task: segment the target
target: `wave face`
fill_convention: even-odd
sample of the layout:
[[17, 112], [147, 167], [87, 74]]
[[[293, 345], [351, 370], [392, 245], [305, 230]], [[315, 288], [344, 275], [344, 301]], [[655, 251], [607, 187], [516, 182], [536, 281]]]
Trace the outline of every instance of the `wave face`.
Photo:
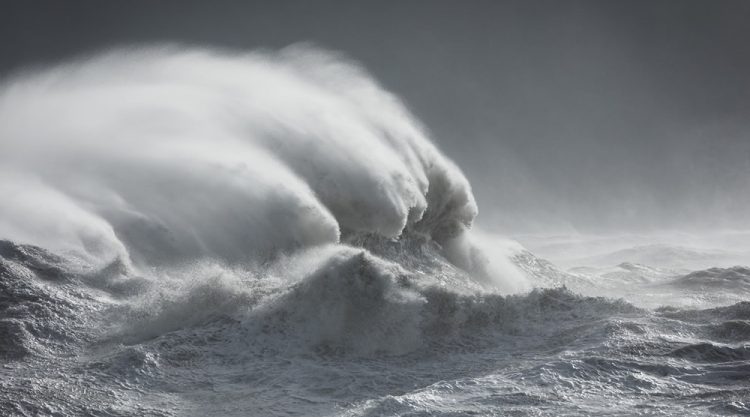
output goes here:
[[749, 413], [750, 319], [746, 268], [710, 269], [690, 274], [617, 260], [617, 267], [590, 267], [564, 271], [514, 242], [470, 229], [478, 211], [469, 183], [458, 168], [438, 151], [402, 103], [347, 58], [309, 46], [294, 46], [278, 52], [235, 53], [170, 47], [113, 51], [5, 80], [0, 93], [0, 326], [0, 415], [343, 415], [593, 415]]

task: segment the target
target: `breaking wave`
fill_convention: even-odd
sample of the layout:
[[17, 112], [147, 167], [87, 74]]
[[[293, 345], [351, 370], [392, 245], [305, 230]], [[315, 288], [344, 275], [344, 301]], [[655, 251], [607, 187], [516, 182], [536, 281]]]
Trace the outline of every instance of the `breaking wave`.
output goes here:
[[423, 129], [395, 97], [379, 87], [361, 68], [338, 55], [311, 47], [297, 46], [277, 52], [234, 53], [169, 47], [111, 52], [6, 81], [0, 96], [0, 165], [0, 193], [6, 197], [0, 203], [0, 235], [11, 240], [108, 262], [117, 259], [140, 266], [166, 265], [203, 258], [232, 262], [262, 261], [282, 253], [368, 234], [394, 239], [405, 236], [422, 236], [445, 245], [468, 230], [478, 210], [469, 185], [463, 174], [430, 143]]

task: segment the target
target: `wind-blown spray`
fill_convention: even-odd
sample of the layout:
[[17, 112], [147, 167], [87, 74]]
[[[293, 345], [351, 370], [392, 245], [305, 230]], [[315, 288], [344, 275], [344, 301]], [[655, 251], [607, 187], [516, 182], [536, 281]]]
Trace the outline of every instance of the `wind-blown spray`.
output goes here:
[[[467, 253], [456, 248], [478, 212], [468, 181], [457, 168], [436, 149], [402, 103], [372, 80], [361, 68], [338, 55], [307, 46], [290, 47], [279, 52], [232, 53], [170, 47], [122, 50], [84, 59], [7, 81], [0, 97], [1, 190], [6, 197], [0, 203], [0, 236], [109, 263], [116, 258], [139, 265], [165, 265], [206, 258], [230, 262], [262, 261], [294, 250], [366, 236], [394, 239], [417, 236], [453, 248], [442, 255]], [[480, 270], [471, 257], [460, 255], [459, 263], [468, 270]]]

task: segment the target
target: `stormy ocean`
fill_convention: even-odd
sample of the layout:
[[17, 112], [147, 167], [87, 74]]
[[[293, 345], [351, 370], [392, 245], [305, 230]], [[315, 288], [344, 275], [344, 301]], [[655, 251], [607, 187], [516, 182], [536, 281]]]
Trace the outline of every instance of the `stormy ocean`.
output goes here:
[[499, 236], [472, 226], [479, 210], [466, 177], [430, 141], [428, 132], [395, 96], [381, 87], [362, 67], [339, 54], [304, 44], [274, 51], [235, 52], [166, 45], [108, 51], [5, 79], [0, 96], [0, 414], [6, 416], [237, 416], [684, 415], [750, 415], [750, 235], [738, 233], [722, 238], [729, 248], [679, 237]]

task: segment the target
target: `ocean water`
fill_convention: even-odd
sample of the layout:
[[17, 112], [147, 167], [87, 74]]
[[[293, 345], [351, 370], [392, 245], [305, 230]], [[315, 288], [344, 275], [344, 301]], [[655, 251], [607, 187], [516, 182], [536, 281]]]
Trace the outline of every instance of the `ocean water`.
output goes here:
[[[750, 302], [741, 301], [750, 287], [750, 271], [745, 268], [711, 269], [676, 277], [642, 278], [637, 288], [626, 282], [633, 299], [593, 296], [545, 283], [527, 293], [504, 295], [460, 283], [459, 272], [429, 260], [431, 249], [424, 249], [419, 266], [409, 270], [359, 247], [333, 246], [306, 253], [305, 266], [269, 266], [262, 270], [203, 265], [145, 277], [124, 275], [115, 268], [80, 272], [81, 266], [40, 249], [2, 242], [2, 292], [0, 405], [4, 415], [633, 415], [742, 415], [750, 412]], [[676, 299], [676, 304], [693, 303], [693, 307], [639, 307], [638, 293], [646, 294], [643, 304], [654, 304], [653, 298]], [[539, 260], [524, 252], [517, 259], [522, 266]]]
[[615, 248], [608, 252], [561, 253], [572, 245], [548, 237], [514, 240], [479, 232], [473, 224], [478, 210], [467, 178], [430, 141], [427, 133], [392, 93], [383, 90], [363, 69], [338, 54], [303, 45], [276, 52], [237, 53], [164, 46], [147, 49], [113, 51], [5, 80], [0, 98], [0, 353], [0, 414], [12, 416], [220, 416], [705, 415], [750, 415], [750, 271], [745, 252], [679, 246], [661, 241]]

